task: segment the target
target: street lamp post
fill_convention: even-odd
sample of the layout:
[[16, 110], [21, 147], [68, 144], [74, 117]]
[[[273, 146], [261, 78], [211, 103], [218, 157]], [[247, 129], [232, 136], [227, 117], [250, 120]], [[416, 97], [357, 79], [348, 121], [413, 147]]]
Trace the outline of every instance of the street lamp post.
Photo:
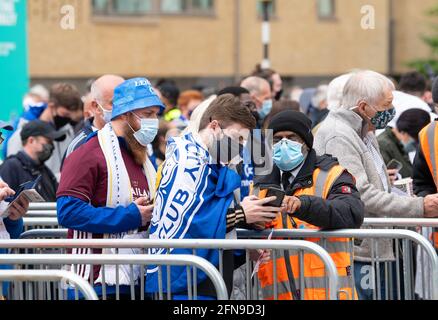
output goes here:
[[271, 65], [269, 56], [270, 34], [270, 14], [269, 10], [272, 3], [272, 0], [261, 0], [262, 4], [262, 12], [263, 16], [262, 29], [262, 35], [263, 55], [262, 68], [267, 69], [265, 68], [270, 68]]

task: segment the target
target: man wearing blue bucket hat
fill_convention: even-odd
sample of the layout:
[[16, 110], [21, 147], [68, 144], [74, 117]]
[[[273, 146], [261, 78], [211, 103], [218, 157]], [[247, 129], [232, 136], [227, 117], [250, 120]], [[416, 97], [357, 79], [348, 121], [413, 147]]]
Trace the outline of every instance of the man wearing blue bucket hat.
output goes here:
[[[58, 219], [61, 225], [70, 229], [68, 237], [73, 239], [104, 238], [120, 239], [125, 238], [146, 238], [146, 231], [151, 219], [153, 208], [151, 204], [154, 196], [156, 172], [147, 155], [147, 147], [155, 138], [159, 125], [158, 115], [165, 107], [146, 78], [136, 78], [125, 81], [115, 88], [111, 121], [102, 129], [89, 137], [87, 142], [71, 154], [65, 161], [58, 193]], [[96, 265], [92, 271], [90, 266], [82, 266], [76, 269], [84, 279], [91, 280], [95, 283], [98, 294], [104, 281], [108, 287], [106, 291], [108, 295], [114, 294], [114, 286], [116, 282], [116, 267], [107, 266], [104, 270]], [[134, 282], [139, 278], [140, 269], [119, 266], [118, 284], [122, 285], [131, 285], [131, 278]], [[91, 253], [83, 250], [72, 250], [72, 254]], [[133, 250], [120, 250], [120, 253], [137, 253]], [[111, 250], [103, 250], [98, 253], [116, 253]]]

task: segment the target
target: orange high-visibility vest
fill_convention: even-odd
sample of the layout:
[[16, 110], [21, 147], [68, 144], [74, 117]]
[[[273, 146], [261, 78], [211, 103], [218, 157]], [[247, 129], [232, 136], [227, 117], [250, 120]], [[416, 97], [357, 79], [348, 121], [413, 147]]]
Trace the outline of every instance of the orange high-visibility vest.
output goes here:
[[[298, 297], [303, 291], [305, 300], [327, 300], [326, 289], [328, 282], [323, 261], [315, 255], [308, 253], [303, 254], [304, 258], [301, 265], [303, 269], [303, 277], [300, 279], [300, 268], [299, 253], [294, 250], [289, 250], [277, 255], [276, 263], [277, 281], [277, 291], [279, 300], [293, 300], [294, 296], [292, 290], [292, 286], [289, 275], [292, 271]], [[351, 273], [352, 257], [350, 253], [353, 247], [353, 239], [345, 238], [331, 238], [324, 240], [319, 238], [305, 239], [313, 242], [324, 248], [331, 256], [337, 268], [340, 282], [340, 287], [339, 298], [343, 300], [354, 300], [358, 298], [354, 289], [354, 279]], [[340, 166], [336, 166], [327, 172], [319, 169], [315, 170], [313, 176], [314, 185], [310, 188], [300, 189], [295, 192], [294, 196], [307, 195], [321, 197], [326, 200], [329, 193], [336, 180], [341, 176], [345, 169]], [[273, 270], [274, 264], [272, 260], [260, 267], [258, 274], [261, 285], [263, 296], [265, 300], [274, 300], [274, 277]], [[276, 229], [293, 229], [290, 217], [283, 214], [275, 220], [272, 227]], [[295, 218], [295, 221], [299, 229], [320, 229], [317, 227]], [[287, 260], [289, 260], [290, 265], [286, 265]]]
[[[438, 164], [437, 160], [438, 154], [438, 122], [434, 121], [423, 129], [420, 133], [420, 146], [433, 178], [438, 192]], [[438, 250], [438, 229], [434, 228], [434, 231], [432, 235], [432, 241], [436, 250]]]

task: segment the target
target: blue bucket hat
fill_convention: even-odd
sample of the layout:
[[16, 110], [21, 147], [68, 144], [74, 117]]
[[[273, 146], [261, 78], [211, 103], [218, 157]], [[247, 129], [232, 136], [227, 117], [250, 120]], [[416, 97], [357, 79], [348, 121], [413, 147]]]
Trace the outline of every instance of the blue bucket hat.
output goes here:
[[113, 101], [112, 120], [123, 114], [136, 110], [151, 107], [160, 107], [160, 113], [164, 111], [165, 107], [163, 103], [156, 94], [150, 82], [145, 78], [133, 78], [124, 82], [115, 88]]
[[0, 119], [0, 129], [5, 129], [3, 130], [11, 131], [13, 130], [13, 126], [8, 122], [2, 121]]

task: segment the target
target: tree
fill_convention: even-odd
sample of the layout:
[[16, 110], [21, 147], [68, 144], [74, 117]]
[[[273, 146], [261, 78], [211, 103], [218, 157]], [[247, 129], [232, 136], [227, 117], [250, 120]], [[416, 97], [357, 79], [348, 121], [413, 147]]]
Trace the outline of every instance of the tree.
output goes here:
[[[438, 24], [432, 24], [431, 27], [434, 32], [430, 35], [422, 35], [421, 37], [422, 41], [431, 49], [430, 57], [425, 59], [419, 59], [409, 62], [407, 66], [414, 68], [420, 72], [427, 76], [432, 77], [438, 73]], [[438, 18], [438, 3], [436, 6], [430, 9], [426, 12], [427, 16]]]

